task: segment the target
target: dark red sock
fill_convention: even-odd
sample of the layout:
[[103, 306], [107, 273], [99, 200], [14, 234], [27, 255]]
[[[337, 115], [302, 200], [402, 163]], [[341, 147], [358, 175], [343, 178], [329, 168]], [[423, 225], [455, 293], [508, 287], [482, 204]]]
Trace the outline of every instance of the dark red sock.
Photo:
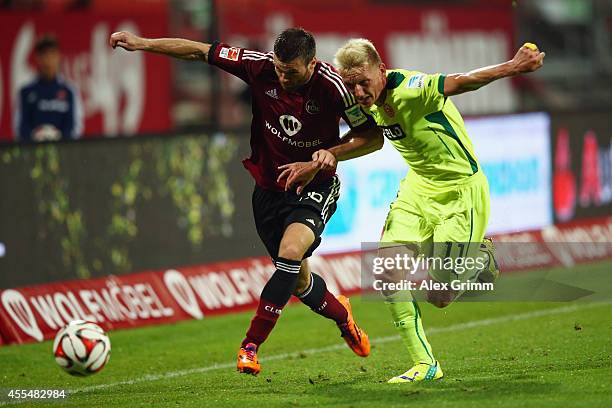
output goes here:
[[242, 347], [249, 343], [253, 343], [258, 346], [265, 341], [275, 325], [283, 308], [269, 302], [264, 299], [260, 299], [257, 311], [251, 322], [250, 326], [242, 343]]
[[325, 317], [335, 321], [338, 324], [346, 323], [348, 318], [348, 313], [346, 309], [336, 298], [332, 293], [328, 291], [324, 280], [319, 275], [312, 273], [311, 285], [305, 292], [298, 296], [301, 301], [308, 306], [315, 312]]
[[317, 309], [313, 309], [316, 313], [333, 320], [338, 324], [342, 324], [347, 322], [348, 318], [348, 312], [345, 307], [341, 304], [333, 294], [326, 289], [322, 304]]

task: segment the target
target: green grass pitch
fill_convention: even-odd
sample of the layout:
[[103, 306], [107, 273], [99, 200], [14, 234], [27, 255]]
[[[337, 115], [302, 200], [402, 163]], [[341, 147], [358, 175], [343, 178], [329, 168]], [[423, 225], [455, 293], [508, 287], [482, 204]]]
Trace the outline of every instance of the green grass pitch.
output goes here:
[[[334, 324], [316, 315], [299, 303], [287, 307], [275, 330], [259, 352], [264, 371], [256, 378], [235, 372], [235, 353], [252, 316], [251, 312], [161, 326], [111, 332], [112, 352], [110, 362], [102, 372], [87, 378], [74, 378], [61, 371], [52, 358], [51, 342], [0, 347], [0, 388], [5, 396], [8, 389], [68, 388], [73, 392], [59, 407], [283, 407], [288, 406], [395, 407], [513, 407], [517, 406], [558, 407], [595, 407], [612, 406], [612, 322], [609, 303], [568, 302], [459, 302], [442, 311], [427, 305], [422, 306], [424, 324], [430, 341], [445, 373], [445, 379], [424, 384], [386, 384], [387, 379], [408, 369], [410, 365], [383, 303], [352, 298], [356, 320], [368, 331], [373, 347], [371, 356], [364, 359], [356, 356], [344, 345]], [[612, 271], [612, 262], [576, 267], [575, 273]], [[59, 403], [22, 402], [15, 404], [2, 395], [0, 405], [26, 407]]]

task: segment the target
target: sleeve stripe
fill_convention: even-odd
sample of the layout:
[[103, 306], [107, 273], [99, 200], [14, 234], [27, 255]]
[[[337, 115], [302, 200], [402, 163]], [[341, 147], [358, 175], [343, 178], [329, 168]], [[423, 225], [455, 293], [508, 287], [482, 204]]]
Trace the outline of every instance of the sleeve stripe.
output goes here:
[[342, 90], [336, 81], [326, 74], [323, 70], [318, 70], [321, 75], [332, 83], [333, 83], [336, 88], [342, 97], [345, 107], [349, 107], [350, 105], [345, 94], [342, 91]]
[[334, 73], [330, 71], [323, 66], [322, 66], [319, 72], [326, 78], [332, 82], [336, 87], [340, 93], [342, 97], [347, 108], [355, 104], [354, 98], [346, 88], [339, 75], [335, 74], [336, 76], [333, 75]]
[[335, 71], [334, 71], [328, 63], [322, 62], [322, 68], [324, 68], [331, 76], [335, 77], [341, 81], [342, 81], [342, 77]]
[[446, 77], [445, 75], [440, 75], [438, 81], [438, 92], [442, 95], [444, 95], [444, 85]]
[[246, 49], [243, 49], [244, 54], [251, 54], [263, 56], [272, 56], [272, 52], [263, 53], [265, 52], [263, 52]]
[[343, 97], [345, 104], [347, 108], [355, 104], [355, 100], [353, 96], [347, 89], [344, 84], [340, 75], [336, 73], [329, 68], [326, 63], [322, 63], [320, 71], [323, 75], [331, 81], [335, 82], [336, 86], [340, 92]]
[[245, 60], [266, 60], [273, 61], [272, 54], [271, 52], [266, 53], [244, 49], [243, 50], [242, 59]]
[[274, 60], [270, 57], [264, 56], [259, 56], [243, 55], [242, 60], [267, 60], [272, 61]]

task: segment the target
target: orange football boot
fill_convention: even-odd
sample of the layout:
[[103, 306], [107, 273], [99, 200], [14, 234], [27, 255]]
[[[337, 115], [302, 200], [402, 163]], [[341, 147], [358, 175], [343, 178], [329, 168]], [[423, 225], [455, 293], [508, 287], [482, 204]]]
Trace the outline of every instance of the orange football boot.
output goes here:
[[238, 352], [237, 365], [237, 370], [242, 373], [257, 375], [261, 371], [261, 367], [258, 361], [257, 356], [257, 346], [252, 343], [248, 343], [245, 347], [241, 347]]
[[347, 344], [354, 353], [362, 357], [367, 357], [370, 353], [370, 344], [368, 336], [356, 323], [353, 318], [352, 311], [349, 299], [346, 297], [341, 295], [337, 297], [338, 301], [345, 307], [348, 313], [348, 318], [346, 323], [338, 324], [341, 334]]

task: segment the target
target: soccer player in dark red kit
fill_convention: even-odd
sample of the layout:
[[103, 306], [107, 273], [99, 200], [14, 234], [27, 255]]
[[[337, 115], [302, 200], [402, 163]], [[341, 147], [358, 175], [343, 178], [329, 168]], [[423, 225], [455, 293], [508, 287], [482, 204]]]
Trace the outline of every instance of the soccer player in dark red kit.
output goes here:
[[[310, 160], [316, 151], [339, 144], [339, 120], [342, 116], [352, 130], [347, 136], [353, 146], [360, 146], [360, 154], [382, 148], [382, 135], [372, 118], [364, 113], [331, 65], [315, 59], [316, 44], [312, 34], [300, 28], [284, 30], [276, 39], [273, 52], [264, 53], [217, 42], [209, 44], [182, 39], [145, 39], [126, 32], [111, 34], [110, 45], [131, 51], [142, 50], [184, 59], [206, 61], [240, 78], [250, 85], [252, 95], [251, 156], [242, 162], [256, 181], [252, 201], [257, 231], [276, 266], [276, 270], [263, 289], [257, 310], [239, 350], [237, 368], [242, 373], [258, 374], [261, 368], [257, 358], [258, 348], [268, 337], [288, 300], [294, 294], [315, 312], [336, 322], [346, 343], [359, 356], [366, 357], [371, 350], [367, 334], [354, 321], [348, 299], [342, 296], [335, 297], [327, 289], [324, 280], [309, 269], [307, 259], [320, 243], [322, 231], [335, 210], [341, 184], [333, 171], [319, 171], [319, 164]], [[299, 173], [303, 179], [291, 179], [291, 185], [298, 185], [295, 191], [286, 189], [285, 175]]]

